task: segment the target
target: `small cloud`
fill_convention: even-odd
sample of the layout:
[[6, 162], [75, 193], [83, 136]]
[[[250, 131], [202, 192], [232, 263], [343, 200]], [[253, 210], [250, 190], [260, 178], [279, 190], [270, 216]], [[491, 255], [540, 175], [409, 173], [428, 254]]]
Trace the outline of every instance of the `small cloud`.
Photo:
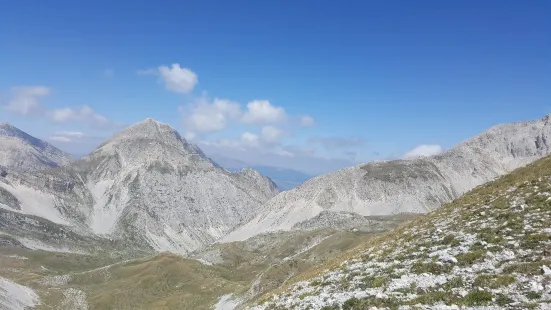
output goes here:
[[117, 125], [106, 118], [106, 117], [96, 112], [90, 107], [85, 105], [77, 108], [68, 108], [56, 109], [46, 112], [47, 117], [48, 117], [53, 121], [57, 123], [77, 122], [81, 122], [86, 123], [92, 127], [99, 129], [104, 129], [111, 128]]
[[187, 94], [191, 92], [195, 87], [198, 83], [198, 78], [196, 74], [189, 69], [180, 67], [179, 63], [175, 63], [170, 66], [172, 67], [164, 66], [160, 66], [155, 69], [139, 70], [138, 73], [140, 75], [156, 75], [160, 77], [160, 81], [164, 83], [166, 89], [173, 92]]
[[315, 123], [314, 119], [311, 116], [305, 115], [300, 118], [300, 125], [304, 127], [306, 127], [313, 126]]
[[51, 91], [50, 88], [43, 86], [22, 86], [18, 87], [14, 87], [11, 89], [12, 97], [10, 101], [3, 108], [8, 111], [25, 116], [36, 112], [40, 111], [40, 103], [39, 99], [50, 94]]
[[278, 107], [274, 106], [267, 100], [256, 100], [248, 103], [246, 111], [242, 118], [243, 123], [248, 124], [276, 123], [281, 122], [286, 120], [287, 116], [285, 111], [282, 107]]
[[93, 109], [86, 105], [76, 108], [46, 109], [41, 107], [39, 99], [51, 93], [50, 88], [43, 86], [27, 86], [23, 87], [16, 87], [12, 88], [12, 99], [3, 108], [11, 112], [25, 116], [38, 116], [45, 117], [57, 123], [63, 123], [72, 121], [76, 121], [86, 123], [93, 127], [98, 129], [114, 127], [118, 125], [110, 121], [104, 116], [95, 112]]
[[427, 144], [423, 145], [420, 145], [416, 147], [404, 154], [403, 158], [408, 159], [416, 158], [420, 157], [431, 156], [439, 154], [443, 151], [443, 148], [439, 145], [432, 145]]
[[268, 125], [262, 128], [261, 132], [263, 140], [269, 143], [274, 143], [278, 141], [285, 133], [285, 132], [275, 127]]
[[59, 131], [55, 133], [56, 136], [73, 137], [80, 138], [84, 136], [84, 133], [77, 131]]
[[313, 137], [309, 139], [309, 143], [316, 143], [322, 145], [326, 150], [342, 149], [353, 148], [361, 146], [365, 144], [365, 140], [361, 138], [356, 138], [334, 137]]
[[216, 98], [211, 101], [205, 94], [200, 98], [196, 99], [194, 103], [189, 108], [180, 107], [179, 111], [184, 114], [183, 122], [186, 129], [189, 131], [200, 133], [205, 133], [219, 131], [225, 128], [231, 119], [238, 119], [241, 114], [241, 108], [239, 104], [229, 100]]
[[58, 142], [63, 142], [67, 143], [68, 142], [72, 142], [72, 140], [70, 138], [62, 136], [53, 136], [49, 138], [50, 140]]

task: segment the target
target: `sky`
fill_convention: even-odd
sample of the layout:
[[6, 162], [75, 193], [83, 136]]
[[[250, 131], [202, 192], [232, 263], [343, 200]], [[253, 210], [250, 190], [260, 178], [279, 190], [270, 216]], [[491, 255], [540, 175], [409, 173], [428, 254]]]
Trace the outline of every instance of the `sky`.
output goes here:
[[551, 112], [551, 0], [522, 1], [502, 0], [469, 1], [359, 1], [286, 1], [117, 1], [77, 1], [57, 0], [54, 5], [45, 1], [19, 0], [2, 3], [0, 14], [0, 119], [74, 154], [85, 154], [120, 129], [149, 117], [169, 124], [208, 154], [218, 154], [250, 163], [284, 167], [314, 174], [323, 173], [360, 162], [437, 154], [499, 123], [537, 119]]

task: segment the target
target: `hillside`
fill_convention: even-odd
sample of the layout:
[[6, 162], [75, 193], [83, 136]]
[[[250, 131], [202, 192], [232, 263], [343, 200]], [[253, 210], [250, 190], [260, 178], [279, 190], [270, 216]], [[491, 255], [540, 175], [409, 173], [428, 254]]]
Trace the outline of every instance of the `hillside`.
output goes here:
[[10, 169], [15, 169], [21, 171], [31, 171], [66, 165], [74, 159], [71, 155], [60, 150], [54, 146], [46, 142], [31, 136], [15, 127], [7, 123], [0, 123], [0, 165]]
[[0, 286], [0, 310], [4, 304], [36, 305], [36, 309], [89, 310], [116, 309], [120, 310], [153, 309], [168, 309], [211, 310], [217, 305], [236, 305], [254, 300], [264, 293], [279, 287], [291, 279], [328, 260], [332, 259], [383, 231], [387, 231], [401, 224], [406, 218], [399, 218], [373, 219], [372, 222], [379, 221], [379, 225], [373, 225], [372, 231], [356, 232], [327, 229], [307, 232], [285, 232], [256, 236], [244, 242], [215, 244], [190, 254], [185, 257], [169, 253], [143, 254], [140, 258], [128, 260], [106, 252], [86, 253], [62, 253], [27, 249], [16, 241], [0, 235], [0, 284], [6, 284], [6, 294]]
[[547, 157], [485, 185], [478, 187], [456, 200], [429, 214], [377, 238], [347, 254], [346, 258], [330, 262], [302, 276], [295, 283], [265, 296], [259, 304], [247, 309], [312, 309], [456, 309], [460, 306], [465, 306], [469, 309], [551, 309], [551, 157]]
[[[256, 234], [269, 231], [292, 230], [305, 221], [310, 221], [324, 211], [336, 214], [345, 211], [363, 216], [376, 215], [388, 215], [402, 213], [425, 213], [455, 199], [474, 187], [485, 183], [545, 156], [550, 154], [551, 148], [548, 143], [551, 132], [550, 115], [538, 120], [497, 125], [443, 153], [435, 156], [403, 160], [395, 160], [369, 163], [347, 168], [311, 179], [295, 189], [283, 192], [265, 203], [261, 212], [253, 219], [226, 237], [225, 241], [243, 240]], [[331, 218], [327, 216], [325, 221], [317, 223], [319, 228], [333, 225]], [[337, 215], [334, 221], [341, 221]]]

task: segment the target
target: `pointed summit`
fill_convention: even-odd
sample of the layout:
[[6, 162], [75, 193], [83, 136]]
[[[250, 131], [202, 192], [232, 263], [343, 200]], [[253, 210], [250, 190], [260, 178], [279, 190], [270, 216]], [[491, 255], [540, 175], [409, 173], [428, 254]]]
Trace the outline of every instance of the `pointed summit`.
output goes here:
[[145, 141], [154, 142], [168, 146], [176, 147], [180, 149], [183, 147], [188, 152], [196, 153], [195, 147], [189, 143], [173, 128], [169, 124], [160, 122], [151, 118], [147, 118], [143, 120], [127, 127], [118, 132], [102, 144], [99, 148], [102, 148], [108, 145], [118, 145], [122, 143], [130, 143], [134, 142], [143, 144]]
[[188, 142], [173, 128], [168, 124], [159, 122], [151, 118], [147, 118], [139, 122], [129, 126], [114, 135], [98, 147], [90, 156], [115, 157], [119, 159], [124, 166], [132, 166], [146, 164], [144, 163], [159, 162], [170, 163], [173, 167], [185, 165], [195, 165], [212, 168], [213, 164], [198, 147]]

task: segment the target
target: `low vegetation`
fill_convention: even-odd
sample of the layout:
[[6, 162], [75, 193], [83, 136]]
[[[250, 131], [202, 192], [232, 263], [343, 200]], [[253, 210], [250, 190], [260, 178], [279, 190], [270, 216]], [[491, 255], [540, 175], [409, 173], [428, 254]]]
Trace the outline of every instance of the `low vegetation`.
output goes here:
[[[474, 308], [490, 305], [514, 309], [535, 309], [550, 306], [551, 298], [551, 197], [551, 158], [545, 158], [471, 191], [460, 198], [427, 215], [352, 250], [281, 289], [265, 295], [252, 309], [312, 309], [445, 309], [452, 306]], [[295, 296], [306, 293], [307, 297], [299, 300]], [[373, 279], [379, 279], [377, 285], [373, 285]]]

